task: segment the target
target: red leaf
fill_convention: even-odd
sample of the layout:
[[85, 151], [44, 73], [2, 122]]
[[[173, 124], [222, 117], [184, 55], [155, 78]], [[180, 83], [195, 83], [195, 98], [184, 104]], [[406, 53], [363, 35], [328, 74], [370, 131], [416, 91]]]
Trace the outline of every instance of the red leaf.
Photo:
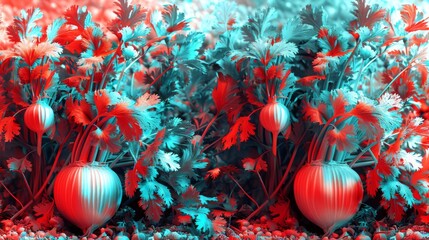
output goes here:
[[109, 29], [114, 32], [119, 32], [122, 28], [126, 27], [130, 27], [132, 28], [145, 19], [147, 11], [139, 4], [130, 4], [130, 1], [126, 0], [117, 0], [119, 1], [115, 1], [115, 5], [119, 8], [113, 12], [117, 15], [117, 18], [113, 20], [111, 24], [109, 24]]
[[128, 197], [133, 197], [136, 190], [138, 186], [139, 178], [137, 174], [137, 171], [133, 169], [134, 170], [128, 170], [125, 175], [125, 192]]
[[84, 125], [84, 126], [89, 124], [92, 120], [93, 119], [93, 115], [91, 110], [91, 106], [84, 99], [80, 101], [74, 101], [71, 97], [66, 100], [65, 106], [66, 110], [67, 117], [68, 115], [69, 120], [74, 120], [75, 123]]
[[343, 94], [341, 91], [337, 91], [338, 95], [334, 100], [332, 95], [331, 94], [330, 99], [334, 112], [334, 116], [338, 116], [344, 114], [345, 112], [345, 108], [348, 103]]
[[201, 204], [200, 197], [200, 193], [196, 190], [194, 186], [190, 185], [184, 193], [182, 193], [180, 201], [182, 205], [183, 204], [186, 207], [197, 205]]
[[358, 149], [359, 145], [357, 138], [355, 137], [356, 135], [353, 125], [345, 125], [342, 129], [336, 128], [332, 129], [328, 131], [326, 137], [330, 145], [336, 145], [338, 150], [341, 151], [346, 151], [351, 153], [352, 152]]
[[24, 173], [27, 171], [31, 172], [32, 170], [32, 163], [28, 160], [25, 158], [27, 157], [19, 158], [12, 157], [7, 160], [7, 165], [10, 171], [18, 171]]
[[147, 108], [155, 105], [159, 103], [160, 101], [160, 99], [158, 95], [156, 94], [145, 93], [137, 99], [136, 106], [143, 108]]
[[94, 101], [94, 105], [95, 103], [99, 115], [100, 115], [107, 112], [108, 110], [108, 106], [111, 105], [111, 100], [107, 91], [108, 90], [102, 89], [101, 90], [95, 91], [93, 97]]
[[122, 147], [119, 140], [120, 140], [120, 136], [117, 131], [116, 126], [111, 124], [109, 124], [103, 129], [97, 128], [96, 130], [92, 131], [90, 135], [92, 139], [91, 144], [98, 146], [103, 150], [107, 150], [112, 153], [116, 153], [120, 151]]
[[30, 83], [31, 79], [30, 74], [30, 69], [27, 67], [21, 67], [18, 71], [18, 75], [21, 81], [21, 84], [26, 84]]
[[74, 76], [63, 79], [62, 82], [68, 86], [72, 88], [76, 88], [80, 93], [82, 91], [81, 84], [83, 81], [87, 81], [91, 79], [90, 78], [89, 76], [85, 76], [77, 75], [79, 76]]
[[400, 10], [402, 20], [403, 20], [406, 25], [409, 26], [415, 23], [417, 12], [417, 7], [413, 4], [404, 4], [401, 11]]
[[410, 45], [410, 46], [415, 45], [419, 47], [427, 43], [428, 39], [428, 35], [422, 35], [424, 36], [417, 35], [413, 35], [409, 41]]
[[265, 106], [257, 97], [254, 91], [255, 91], [255, 89], [254, 87], [250, 87], [246, 89], [246, 96], [249, 103], [257, 107], [261, 107]]
[[395, 142], [389, 145], [388, 149], [386, 150], [386, 154], [392, 155], [396, 155], [400, 150], [403, 142], [403, 137], [402, 139], [403, 131], [401, 130], [399, 130]]
[[16, 136], [20, 134], [20, 130], [21, 128], [19, 124], [15, 122], [15, 117], [11, 116], [13, 117], [6, 117], [0, 120], [0, 135], [3, 134], [6, 142], [11, 142], [14, 138]]
[[314, 59], [312, 63], [313, 67], [313, 70], [316, 72], [321, 73], [327, 69], [331, 57], [327, 56], [323, 53], [322, 52], [318, 52], [315, 59]]
[[147, 178], [148, 174], [148, 166], [146, 165], [144, 165], [144, 163], [148, 163], [148, 161], [143, 161], [145, 162], [140, 161], [136, 163], [134, 167], [138, 174], [140, 174], [143, 178]]
[[267, 164], [265, 160], [264, 160], [260, 157], [259, 157], [255, 159], [253, 158], [245, 158], [242, 160], [243, 166], [244, 169], [248, 171], [254, 171], [258, 172], [263, 171], [267, 171]]
[[77, 39], [66, 45], [65, 48], [67, 50], [73, 54], [78, 54], [82, 53], [85, 49], [82, 43], [82, 39]]
[[386, 12], [384, 9], [374, 9], [370, 6], [372, 5], [367, 5], [365, 0], [357, 0], [354, 4], [356, 8], [353, 12], [353, 13], [357, 19], [351, 22], [351, 25], [353, 29], [357, 29], [361, 27], [365, 26], [371, 29], [374, 25], [377, 22], [384, 19]]
[[397, 222], [400, 222], [402, 219], [405, 213], [404, 205], [405, 207], [404, 200], [399, 196], [395, 197], [397, 198], [392, 198], [392, 199], [388, 201], [384, 199], [382, 199], [381, 203], [381, 207], [382, 205], [385, 210], [386, 208], [389, 218]]
[[267, 70], [265, 70], [265, 66], [255, 68], [254, 71], [255, 78], [260, 80], [264, 82], [271, 81], [275, 79], [282, 79], [283, 73], [283, 65], [273, 65]]
[[138, 120], [135, 115], [135, 110], [131, 108], [130, 104], [126, 102], [122, 102], [117, 104], [116, 104], [110, 113], [110, 115], [114, 116], [121, 132], [127, 141], [135, 141], [139, 140], [142, 135], [143, 131]]
[[161, 217], [163, 214], [163, 205], [162, 207], [163, 200], [158, 197], [154, 200], [152, 200], [143, 203], [140, 199], [139, 203], [140, 207], [142, 207], [143, 210], [145, 210], [145, 214], [148, 219], [152, 222], [158, 223], [161, 218]]
[[26, 94], [26, 93], [19, 84], [15, 84], [10, 92], [9, 92], [12, 99], [15, 104], [22, 107], [28, 107], [29, 105], [29, 103], [24, 99], [30, 98], [24, 94]]
[[269, 211], [270, 211], [273, 222], [281, 226], [285, 226], [286, 222], [286, 221], [290, 216], [290, 203], [286, 201], [279, 201], [269, 207]]
[[286, 72], [281, 79], [281, 81], [277, 91], [280, 92], [286, 87], [287, 80], [290, 74], [291, 74], [291, 70], [290, 69], [286, 71]]
[[375, 196], [380, 185], [380, 183], [382, 179], [376, 170], [369, 170], [367, 173], [366, 184], [367, 192], [369, 196], [374, 197], [376, 197]]
[[222, 217], [222, 216], [226, 218], [229, 218], [233, 216], [236, 212], [237, 211], [228, 211], [215, 209], [213, 210], [212, 210], [211, 214], [216, 217]]
[[337, 36], [330, 35], [328, 29], [324, 28], [321, 28], [318, 34], [318, 38], [327, 43], [330, 47], [330, 48], [325, 54], [325, 56], [332, 57], [341, 56], [345, 55], [348, 51], [343, 51], [342, 48], [340, 41], [339, 42]]
[[192, 220], [191, 216], [187, 215], [179, 215], [177, 216], [176, 216], [179, 223], [182, 224], [188, 224], [192, 222]]
[[417, 69], [420, 74], [420, 86], [426, 86], [427, 81], [428, 77], [428, 70], [426, 66], [422, 64], [418, 64]]
[[254, 75], [256, 79], [263, 81], [265, 81], [266, 77], [265, 73], [265, 69], [262, 65], [262, 67], [257, 67], [254, 69], [253, 70]]
[[214, 180], [215, 179], [219, 176], [221, 172], [220, 168], [214, 168], [208, 171], [207, 172], [205, 178], [206, 180], [210, 178]]
[[92, 27], [85, 29], [85, 30], [82, 34], [82, 46], [83, 46], [87, 49], [91, 49], [92, 51], [92, 56], [95, 57], [104, 57], [116, 51], [116, 49], [112, 49], [112, 41], [106, 38], [105, 36], [94, 33], [93, 34], [94, 29]]
[[416, 22], [417, 12], [417, 7], [413, 4], [405, 4], [400, 12], [401, 13], [401, 17], [405, 24], [407, 25], [405, 29], [408, 32], [410, 32], [422, 30], [429, 30], [428, 21], [427, 23], [428, 19], [427, 18], [422, 20], [418, 22]]
[[311, 75], [313, 76], [308, 76], [301, 78], [296, 82], [300, 83], [303, 86], [307, 87], [311, 87], [317, 82], [315, 81], [321, 80], [325, 80], [326, 78], [325, 76], [321, 75]]
[[88, 13], [87, 11], [83, 11], [83, 9], [80, 9], [82, 11], [79, 11], [79, 8], [77, 5], [72, 5], [65, 11], [64, 15], [66, 20], [67, 20], [67, 24], [70, 24], [76, 26], [79, 30], [83, 31], [85, 28], [85, 23]]
[[378, 120], [376, 116], [375, 118], [374, 111], [375, 111], [373, 106], [364, 102], [360, 102], [348, 113], [352, 116], [356, 117], [359, 121], [360, 122], [364, 123], [377, 124], [378, 122]]
[[219, 233], [224, 233], [226, 229], [227, 221], [222, 217], [217, 216], [212, 222], [214, 232]]
[[225, 76], [221, 73], [219, 73], [217, 80], [218, 80], [217, 85], [213, 90], [212, 93], [213, 100], [215, 104], [218, 114], [222, 111], [229, 111], [239, 104], [240, 98], [238, 95], [238, 91], [237, 88], [236, 83], [233, 78], [229, 76]]
[[313, 106], [312, 105], [312, 104], [306, 101], [304, 101], [303, 104], [303, 110], [302, 110], [304, 115], [303, 118], [306, 119], [310, 120], [312, 122], [322, 124], [326, 121], [326, 111], [327, 109], [326, 104], [322, 103], [323, 104], [319, 104], [317, 108]]
[[183, 21], [182, 21], [177, 24], [173, 26], [171, 26], [167, 28], [167, 32], [171, 33], [172, 32], [178, 31], [183, 29], [187, 26], [187, 22]]
[[255, 134], [255, 126], [250, 121], [250, 117], [246, 116], [248, 117], [242, 117], [238, 118], [234, 125], [230, 128], [230, 132], [222, 138], [223, 147], [224, 151], [226, 149], [232, 148], [231, 147], [238, 142], [243, 142], [247, 141], [250, 137], [251, 136]]
[[36, 205], [35, 205], [33, 209], [37, 218], [37, 222], [41, 224], [42, 226], [46, 227], [50, 227], [50, 225], [49, 220], [53, 217], [54, 211], [54, 201], [49, 202], [47, 201], [43, 201], [43, 202]]
[[392, 169], [390, 165], [386, 162], [385, 157], [384, 159], [383, 157], [378, 159], [377, 164], [375, 168], [378, 172], [380, 174], [386, 176], [390, 176], [392, 173]]
[[148, 146], [144, 152], [142, 152], [140, 159], [137, 161], [143, 161], [146, 159], [152, 159], [154, 156], [158, 151], [160, 146], [163, 142], [165, 134], [165, 128], [161, 130], [156, 134], [154, 142], [148, 145]]

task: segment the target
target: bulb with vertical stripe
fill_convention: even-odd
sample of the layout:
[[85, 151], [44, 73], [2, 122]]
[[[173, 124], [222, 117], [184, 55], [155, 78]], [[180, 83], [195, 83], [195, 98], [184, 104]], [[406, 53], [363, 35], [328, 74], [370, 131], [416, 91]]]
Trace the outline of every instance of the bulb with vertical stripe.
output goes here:
[[262, 109], [259, 116], [259, 120], [262, 126], [268, 131], [272, 133], [272, 152], [275, 157], [277, 153], [277, 142], [278, 134], [286, 129], [290, 124], [290, 115], [289, 111], [286, 106], [281, 103], [277, 102], [275, 98], [268, 102]]
[[54, 125], [55, 121], [53, 109], [43, 100], [39, 100], [36, 102], [31, 104], [26, 110], [24, 116], [24, 122], [27, 127], [31, 130], [37, 133], [37, 152], [40, 157], [41, 153], [42, 136], [48, 129]]
[[61, 170], [55, 179], [54, 188], [54, 198], [57, 209], [64, 217], [77, 226], [86, 234], [90, 234], [92, 231], [101, 226], [114, 216], [120, 205], [122, 197], [122, 189], [121, 182], [116, 173], [107, 166], [94, 162], [92, 163], [76, 163], [68, 166]]
[[363, 188], [361, 180], [358, 174], [346, 164], [333, 162], [323, 163], [319, 161], [315, 161], [302, 167], [297, 173], [294, 182], [294, 197], [299, 208], [305, 217], [323, 229], [326, 233], [330, 233], [345, 224], [355, 215], [358, 210], [363, 197]]

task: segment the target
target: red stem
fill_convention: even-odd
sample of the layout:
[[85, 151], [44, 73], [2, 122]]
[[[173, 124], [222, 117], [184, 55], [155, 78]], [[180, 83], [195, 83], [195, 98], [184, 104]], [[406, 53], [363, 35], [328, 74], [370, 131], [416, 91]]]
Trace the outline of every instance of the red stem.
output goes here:
[[256, 200], [249, 195], [243, 188], [236, 179], [229, 174], [228, 173], [228, 178], [229, 176], [231, 180], [233, 180], [242, 191], [258, 208], [259, 206], [259, 205]]
[[171, 65], [168, 67], [159, 75], [152, 81], [146, 91], [147, 92], [161, 77], [167, 72], [173, 68], [173, 65]]
[[0, 182], [1, 184], [4, 188], [9, 194], [17, 203], [21, 205], [22, 208], [23, 206], [23, 205], [21, 201], [6, 187], [2, 181]]
[[257, 214], [269, 203], [271, 199], [275, 198], [275, 197], [285, 183], [288, 176], [291, 168], [295, 159], [299, 146], [305, 135], [305, 133], [304, 133], [296, 144], [293, 152], [291, 157], [287, 168], [283, 175], [281, 180], [275, 189], [271, 194], [269, 198], [247, 217], [246, 220], [250, 220], [252, 218]]
[[103, 75], [101, 83], [103, 84], [101, 86], [103, 90], [106, 86], [107, 85], [106, 78], [111, 67], [115, 58], [119, 53], [121, 49], [122, 44], [123, 44], [121, 40], [114, 54], [111, 59], [110, 59], [105, 71]]
[[35, 194], [33, 199], [31, 200], [14, 215], [12, 216], [10, 220], [13, 220], [19, 216], [34, 203], [34, 201], [38, 199], [41, 196], [49, 182], [53, 174], [56, 169], [56, 166], [58, 162], [60, 156], [62, 152], [64, 146], [70, 136], [72, 131], [69, 131], [69, 132], [62, 143], [61, 143], [59, 147], [53, 164], [47, 177], [38, 192]]
[[199, 143], [201, 144], [203, 143], [203, 139], [204, 139], [208, 131], [211, 126], [215, 121], [218, 118], [219, 114], [220, 113], [216, 113], [216, 114], [211, 120], [206, 127], [202, 135], [201, 136]]

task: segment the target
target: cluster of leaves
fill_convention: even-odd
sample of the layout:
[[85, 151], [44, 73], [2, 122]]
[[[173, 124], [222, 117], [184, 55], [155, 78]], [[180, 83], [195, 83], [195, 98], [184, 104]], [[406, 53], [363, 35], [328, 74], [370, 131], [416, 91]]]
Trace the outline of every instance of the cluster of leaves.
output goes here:
[[[125, 167], [124, 181], [125, 193], [132, 202], [138, 194], [138, 204], [143, 212], [145, 222], [154, 224], [165, 220], [191, 226], [201, 232], [222, 233], [231, 219], [251, 218], [263, 211], [272, 213], [268, 223], [272, 228], [289, 227], [294, 220], [290, 213], [289, 190], [295, 172], [309, 159], [335, 160], [357, 166], [375, 166], [366, 172], [367, 194], [374, 197], [381, 190], [382, 204], [391, 219], [400, 220], [408, 208], [415, 208], [419, 221], [427, 223], [429, 201], [426, 196], [429, 191], [428, 174], [428, 120], [423, 119], [428, 93], [426, 60], [429, 24], [413, 4], [402, 5], [399, 22], [392, 22], [394, 14], [376, 5], [370, 6], [363, 0], [356, 0], [352, 11], [340, 21], [332, 20], [322, 8], [306, 7], [296, 16], [278, 25], [278, 11], [263, 8], [242, 24], [224, 4], [225, 14], [217, 15], [218, 24], [213, 25], [213, 31], [219, 34], [215, 42], [207, 42], [206, 35], [189, 29], [189, 22], [174, 4], [149, 11], [126, 0], [118, 0], [115, 18], [104, 28], [94, 22], [86, 7], [71, 6], [64, 15], [45, 28], [36, 24], [43, 14], [37, 9], [24, 10], [7, 29], [9, 41], [0, 52], [0, 147], [14, 150], [3, 154], [0, 172], [2, 187], [20, 207], [1, 207], [0, 215], [15, 218], [34, 204], [35, 225], [49, 227], [58, 222], [50, 195], [51, 176], [70, 162], [104, 162], [113, 167]], [[42, 99], [54, 109], [56, 125], [47, 131], [41, 156], [34, 155], [36, 135], [24, 125], [23, 113], [29, 105]], [[292, 126], [280, 133], [278, 156], [271, 154], [272, 134], [258, 123], [259, 110], [275, 100], [291, 110]], [[12, 186], [15, 180], [21, 181], [22, 185]]]
[[[242, 205], [232, 209], [228, 205], [219, 207], [226, 216], [243, 214], [247, 218], [253, 217], [268, 203], [280, 198], [276, 188], [284, 183], [288, 187], [293, 179], [286, 176], [300, 167], [305, 156], [310, 160], [321, 159], [345, 162], [357, 167], [376, 165], [374, 169], [367, 172], [370, 197], [374, 195], [379, 186], [382, 191], [382, 203], [390, 218], [400, 220], [407, 208], [414, 207], [420, 220], [427, 218], [426, 181], [427, 176], [421, 161], [426, 148], [426, 120], [409, 118], [422, 112], [421, 106], [427, 106], [427, 46], [427, 21], [414, 5], [406, 4], [400, 10], [400, 22], [392, 22], [395, 12], [386, 10], [377, 5], [369, 5], [363, 0], [356, 0], [349, 17], [340, 22], [332, 20], [325, 10], [308, 6], [301, 11], [299, 16], [288, 20], [280, 27], [275, 24], [276, 12], [270, 9], [258, 12], [242, 26], [233, 25], [221, 35], [214, 48], [206, 51], [205, 56], [208, 63], [218, 68], [217, 83], [212, 92], [213, 101], [216, 108], [207, 129], [217, 120], [216, 132], [201, 135], [204, 141], [213, 140], [208, 147], [217, 146], [215, 168], [207, 172], [206, 179], [225, 182], [222, 187], [228, 182], [240, 189], [238, 201]], [[291, 116], [297, 122], [283, 133], [284, 139], [281, 149], [285, 154], [277, 158], [267, 154], [270, 141], [254, 116], [272, 97], [281, 98], [289, 109], [296, 109]], [[243, 186], [244, 181], [250, 185], [258, 184], [262, 186], [256, 190]], [[383, 163], [396, 170], [386, 170]], [[299, 149], [305, 149], [308, 155], [300, 153]]]
[[[25, 212], [30, 213], [29, 208], [34, 205], [35, 224], [50, 227], [55, 214], [51, 197], [51, 177], [64, 166], [72, 162], [105, 162], [112, 167], [133, 166], [125, 175], [125, 194], [130, 197], [140, 188], [140, 205], [148, 222], [158, 223], [166, 209], [173, 208], [180, 217], [179, 224], [195, 224], [200, 232], [213, 232], [213, 224], [208, 217], [210, 212], [206, 204], [217, 199], [202, 196], [192, 184], [200, 178], [197, 170], [206, 168], [207, 162], [201, 146], [192, 141], [195, 130], [190, 121], [188, 102], [205, 98], [200, 90], [191, 95], [193, 88], [202, 87], [201, 81], [207, 68], [200, 58], [200, 50], [205, 40], [203, 33], [189, 31], [188, 21], [175, 5], [167, 5], [163, 9], [149, 12], [140, 5], [130, 5], [129, 1], [123, 0], [117, 2], [116, 18], [111, 21], [107, 30], [92, 21], [92, 17], [85, 7], [73, 6], [66, 10], [63, 18], [57, 19], [45, 29], [37, 25], [37, 21], [43, 17], [39, 9], [30, 9], [22, 12], [8, 28], [10, 42], [8, 47], [0, 51], [1, 76], [0, 99], [0, 134], [2, 146], [14, 148], [13, 156], [7, 160], [7, 154], [2, 154], [4, 164], [9, 170], [20, 174], [2, 174], [3, 187], [22, 208], [1, 212], [7, 216], [14, 218]], [[56, 121], [55, 126], [48, 133], [51, 139], [45, 138], [42, 157], [34, 156], [34, 134], [24, 124], [23, 113], [30, 104], [39, 99], [46, 101], [54, 109]], [[22, 183], [21, 187], [5, 186], [19, 178]], [[27, 192], [17, 191], [25, 188]]]

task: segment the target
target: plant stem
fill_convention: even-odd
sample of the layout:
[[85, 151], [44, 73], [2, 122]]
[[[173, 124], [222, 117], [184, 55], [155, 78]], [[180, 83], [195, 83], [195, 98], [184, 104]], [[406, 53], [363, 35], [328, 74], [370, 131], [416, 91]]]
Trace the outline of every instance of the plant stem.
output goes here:
[[103, 89], [105, 88], [107, 84], [106, 80], [107, 76], [115, 58], [119, 53], [121, 49], [123, 43], [121, 40], [114, 54], [111, 59], [110, 59], [105, 71], [103, 74], [101, 84], [101, 89]]
[[329, 161], [334, 160], [335, 153], [337, 152], [336, 149], [336, 148], [337, 147], [335, 143], [334, 145], [329, 147], [325, 159]]
[[32, 199], [33, 199], [34, 196], [33, 195], [32, 191], [26, 178], [23, 172], [21, 171], [19, 171], [21, 175], [22, 176], [26, 187], [28, 192]]
[[269, 199], [269, 195], [266, 187], [259, 172], [260, 171], [256, 171], [256, 173], [258, 177], [260, 183], [263, 189], [265, 196], [266, 194], [267, 199]]
[[403, 73], [407, 70], [409, 70], [407, 69], [411, 66], [408, 66], [405, 68], [390, 81], [379, 95], [377, 98], [377, 99], [381, 97], [390, 87], [400, 76]]
[[208, 131], [211, 126], [215, 121], [218, 118], [219, 114], [220, 113], [216, 113], [216, 114], [211, 120], [206, 127], [202, 135], [201, 136], [199, 143], [201, 144], [203, 143], [203, 139], [204, 139]]
[[125, 154], [125, 152], [121, 152], [114, 160], [115, 161], [113, 161], [109, 164], [109, 168], [111, 168], [115, 167], [115, 166], [121, 157], [122, 158]]
[[342, 72], [341, 72], [338, 80], [336, 86], [337, 89], [342, 87], [342, 80], [344, 76], [345, 72], [347, 68], [347, 67], [351, 61], [357, 49], [360, 44], [360, 42], [361, 41], [357, 40], [355, 47], [354, 47], [352, 52], [347, 60], [343, 69]]
[[243, 188], [240, 184], [234, 177], [229, 174], [227, 174], [230, 179], [234, 181], [244, 194], [258, 207], [259, 207], [259, 205], [256, 200], [249, 195]]
[[163, 75], [167, 72], [173, 68], [173, 65], [169, 65], [165, 70], [152, 81], [145, 92], [145, 93], [159, 80], [160, 80]]
[[250, 220], [252, 218], [262, 210], [271, 200], [275, 198], [277, 194], [280, 190], [285, 182], [288, 176], [296, 156], [297, 152], [302, 141], [305, 135], [305, 131], [299, 140], [296, 144], [288, 165], [286, 170], [283, 175], [282, 178], [277, 186], [266, 201], [262, 204], [246, 218], [246, 220]]
[[20, 205], [21, 205], [21, 208], [23, 208], [23, 204], [22, 203], [9, 189], [4, 185], [3, 181], [0, 181], [0, 182], [3, 187], [14, 200]]
[[222, 138], [219, 138], [217, 139], [208, 145], [207, 145], [203, 148], [202, 152], [204, 152], [208, 149], [214, 145], [218, 142], [222, 140]]
[[372, 143], [367, 146], [353, 159], [351, 163], [348, 164], [350, 165], [348, 166], [353, 167], [354, 164], [359, 160], [362, 155], [363, 157], [363, 154], [369, 150], [371, 149], [369, 148], [371, 148], [377, 144], [377, 142], [374, 142]]
[[19, 216], [34, 203], [34, 201], [38, 199], [42, 194], [47, 185], [50, 181], [50, 179], [56, 169], [56, 166], [58, 162], [64, 146], [70, 136], [72, 131], [69, 131], [69, 132], [62, 143], [61, 143], [59, 147], [53, 164], [47, 177], [38, 192], [35, 194], [33, 199], [31, 200], [23, 207], [16, 213], [12, 216], [10, 220], [13, 220]]

